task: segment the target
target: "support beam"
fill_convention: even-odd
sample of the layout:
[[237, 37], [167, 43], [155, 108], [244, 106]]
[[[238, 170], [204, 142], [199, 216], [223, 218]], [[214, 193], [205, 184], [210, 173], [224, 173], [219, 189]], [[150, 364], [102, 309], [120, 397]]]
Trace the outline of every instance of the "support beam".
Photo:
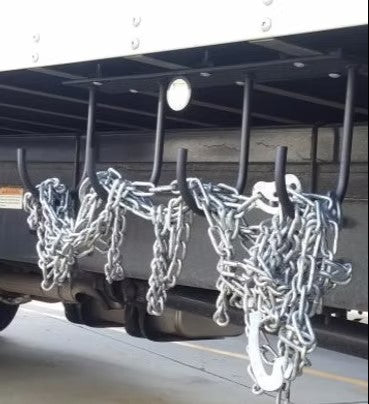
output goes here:
[[[252, 117], [263, 120], [278, 123], [285, 125], [301, 125], [302, 122], [300, 121], [268, 114], [253, 112]], [[213, 110], [217, 110], [222, 112], [226, 112], [242, 116], [242, 109], [234, 108], [216, 104], [212, 103], [195, 100], [193, 99], [192, 104], [199, 107], [208, 108]]]
[[[260, 84], [255, 85], [255, 90], [262, 92], [279, 96], [297, 100], [300, 101], [327, 107], [344, 111], [345, 109], [345, 104], [312, 96], [302, 94], [269, 86]], [[368, 109], [364, 108], [355, 108], [356, 113], [367, 116], [369, 115]]]
[[[306, 95], [299, 93], [291, 91], [285, 90], [280, 89], [266, 85], [259, 84], [255, 84], [254, 89], [258, 91], [283, 97], [294, 99], [296, 100], [314, 104], [344, 111], [345, 109], [345, 104], [325, 99], [318, 97]], [[135, 59], [139, 62], [156, 66], [157, 60], [151, 57], [146, 57]], [[359, 107], [355, 109], [356, 113], [368, 116], [369, 112], [367, 108], [361, 108]], [[172, 70], [181, 70], [189, 68], [188, 66], [179, 65], [175, 65], [171, 64], [173, 68]], [[176, 69], [173, 67], [176, 66]]]
[[2, 116], [0, 116], [0, 121], [7, 121], [9, 122], [20, 123], [35, 126], [54, 129], [57, 129], [70, 132], [77, 132], [79, 128], [68, 127], [60, 125], [50, 124], [48, 124], [41, 122], [27, 120], [15, 118], [11, 118]]
[[[0, 103], [0, 107], [18, 110], [40, 114], [48, 115], [58, 117], [78, 120], [84, 122], [86, 121], [86, 118], [78, 115], [73, 114], [63, 113], [46, 110], [18, 105], [11, 104], [5, 103]], [[96, 123], [107, 125], [113, 127], [129, 129], [146, 130], [151, 128], [141, 126], [115, 122], [103, 120], [97, 120]]]
[[324, 54], [318, 51], [303, 47], [293, 44], [287, 42], [279, 39], [271, 38], [273, 39], [267, 39], [252, 41], [250, 43], [264, 48], [272, 50], [285, 55], [296, 57], [301, 57], [318, 56]]
[[[17, 129], [10, 127], [2, 125], [0, 127], [0, 131], [2, 130], [10, 132], [15, 132], [13, 133], [22, 134], [26, 132], [23, 130]], [[31, 134], [36, 133], [38, 132], [27, 131], [27, 133]]]
[[187, 68], [186, 66], [182, 66], [175, 63], [173, 63], [162, 60], [148, 56], [144, 55], [137, 55], [133, 56], [127, 57], [124, 59], [130, 60], [144, 64], [156, 67], [162, 68], [166, 70], [175, 70], [180, 69]]
[[[145, 64], [170, 70], [186, 69], [187, 67], [164, 61], [143, 55], [128, 57], [127, 60], [133, 60]], [[242, 109], [239, 109], [194, 99], [191, 101], [191, 105], [234, 114], [242, 116]], [[258, 113], [254, 113], [251, 115], [255, 118], [277, 123], [288, 125], [296, 125], [301, 124], [301, 122], [287, 118], [274, 116], [269, 114]], [[68, 73], [63, 73], [59, 71], [55, 71], [55, 76], [72, 80], [83, 79], [85, 78], [81, 76], [72, 75]], [[46, 69], [40, 68], [38, 69], [32, 69], [32, 71], [49, 75], [53, 75], [54, 69]], [[150, 92], [139, 92], [143, 95], [157, 98], [157, 94]], [[183, 120], [179, 118], [174, 118], [178, 121], [182, 121], [185, 123], [196, 123], [193, 121]], [[205, 126], [198, 122], [197, 125], [201, 127], [208, 127], [215, 126], [209, 124]], [[170, 116], [166, 118], [171, 120]], [[97, 105], [101, 107], [101, 104]], [[114, 108], [112, 105], [110, 108]]]
[[[88, 101], [73, 97], [66, 96], [62, 96], [57, 94], [49, 93], [41, 91], [33, 90], [20, 87], [0, 84], [0, 89], [6, 90], [8, 91], [26, 94], [41, 97], [52, 99], [59, 101], [68, 102], [85, 105], [88, 105]], [[156, 119], [156, 113], [147, 112], [135, 109], [118, 106], [102, 103], [98, 103], [97, 106], [99, 108], [120, 112], [144, 116]], [[188, 124], [201, 127], [206, 128], [214, 127], [215, 125], [197, 121], [169, 116], [168, 115], [167, 120]]]

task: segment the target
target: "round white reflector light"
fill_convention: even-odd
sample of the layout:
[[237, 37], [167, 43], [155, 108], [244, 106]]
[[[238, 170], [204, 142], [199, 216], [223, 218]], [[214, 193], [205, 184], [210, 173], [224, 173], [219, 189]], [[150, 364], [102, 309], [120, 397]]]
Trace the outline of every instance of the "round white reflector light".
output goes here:
[[191, 100], [192, 94], [192, 90], [190, 82], [185, 78], [177, 78], [172, 81], [169, 85], [167, 93], [167, 101], [169, 106], [172, 110], [177, 112], [182, 111], [188, 106]]

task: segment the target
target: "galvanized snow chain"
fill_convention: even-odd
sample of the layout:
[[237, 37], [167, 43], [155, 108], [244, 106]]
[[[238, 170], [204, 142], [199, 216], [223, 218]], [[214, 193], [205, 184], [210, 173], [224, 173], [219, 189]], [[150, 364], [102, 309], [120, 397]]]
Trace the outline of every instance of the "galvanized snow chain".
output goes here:
[[[204, 211], [209, 225], [208, 233], [219, 259], [217, 268], [219, 275], [217, 286], [219, 292], [214, 319], [221, 327], [229, 324], [228, 307], [233, 306], [244, 310], [247, 335], [249, 339], [248, 351], [251, 359], [250, 373], [255, 381], [254, 394], [278, 391], [278, 401], [289, 400], [291, 384], [309, 363], [307, 356], [315, 349], [316, 341], [309, 319], [321, 310], [323, 297], [328, 290], [339, 284], [347, 284], [351, 277], [351, 266], [334, 261], [337, 249], [340, 215], [339, 205], [330, 197], [303, 194], [300, 190], [289, 189], [296, 211], [295, 220], [287, 219], [279, 212], [257, 226], [248, 226], [247, 221], [248, 215], [257, 208], [263, 208], [265, 201], [258, 192], [250, 197], [241, 196], [235, 189], [226, 185], [203, 184], [200, 180], [194, 178], [187, 181], [199, 208]], [[147, 297], [149, 314], [162, 315], [168, 290], [175, 285], [180, 273], [190, 234], [191, 215], [179, 195], [176, 182], [167, 186], [157, 187], [150, 183], [124, 181], [116, 171], [111, 169], [98, 175], [109, 196], [105, 207], [86, 180], [80, 190], [81, 206], [75, 222], [71, 219], [71, 203], [68, 193], [57, 180], [49, 180], [40, 185], [40, 203], [28, 195], [26, 199], [30, 226], [37, 231], [39, 237], [38, 250], [44, 278], [43, 288], [50, 288], [63, 282], [70, 277], [70, 269], [76, 258], [87, 255], [96, 248], [108, 255], [108, 262], [105, 269], [108, 282], [124, 278], [120, 252], [125, 226], [125, 215], [127, 211], [153, 223], [155, 236], [154, 253]], [[278, 333], [279, 344], [275, 350], [265, 337], [266, 343], [260, 347], [260, 333]], [[154, 205], [153, 198], [159, 195], [171, 195], [169, 203]], [[243, 256], [239, 257], [235, 247], [238, 242], [242, 246]], [[267, 374], [264, 364], [273, 368], [272, 375]], [[265, 209], [271, 214], [269, 203]]]
[[165, 212], [163, 204], [153, 208], [153, 221], [155, 237], [153, 248], [154, 255], [150, 265], [151, 271], [151, 275], [149, 281], [149, 289], [147, 295], [148, 308], [147, 309], [149, 314], [159, 316], [163, 314], [167, 297], [167, 292], [176, 285], [182, 270], [183, 262], [186, 256], [187, 250], [187, 244], [190, 238], [192, 218], [192, 213], [186, 209], [181, 197], [177, 197], [170, 200]]
[[[154, 248], [154, 256], [150, 266], [151, 272], [147, 297], [149, 314], [160, 316], [163, 312], [168, 290], [174, 287], [181, 272], [182, 264], [186, 254], [192, 219], [192, 214], [184, 204], [174, 184], [162, 187], [156, 187], [151, 183], [124, 181], [119, 173], [112, 169], [98, 173], [99, 181], [108, 193], [108, 199], [105, 204], [100, 200], [86, 179], [80, 189], [79, 195], [81, 204], [76, 218], [74, 220], [73, 204], [68, 189], [57, 179], [46, 180], [38, 186], [40, 196], [38, 201], [29, 192], [25, 197], [25, 210], [29, 213], [28, 222], [31, 229], [36, 231], [38, 238], [37, 248], [39, 263], [43, 276], [42, 289], [48, 290], [61, 285], [71, 277], [71, 271], [76, 260], [92, 253], [95, 249], [107, 256], [105, 268], [106, 280], [110, 283], [124, 279], [125, 273], [122, 265], [121, 249], [126, 228], [126, 215], [127, 211], [153, 223], [155, 237]], [[171, 198], [166, 206], [162, 204], [154, 206], [153, 197], [169, 193]]]
[[[243, 260], [244, 269], [249, 279], [245, 285], [244, 306], [246, 332], [249, 337], [248, 352], [251, 360], [250, 373], [255, 381], [255, 392], [278, 391], [280, 403], [283, 396], [288, 400], [291, 384], [303, 371], [304, 367], [311, 365], [307, 356], [315, 350], [317, 343], [310, 319], [322, 311], [323, 298], [328, 291], [338, 285], [345, 285], [350, 282], [352, 271], [351, 265], [345, 265], [333, 260], [337, 251], [339, 230], [339, 206], [333, 199], [315, 195], [305, 195], [297, 193], [290, 189], [296, 212], [294, 221], [278, 214], [261, 224], [258, 239], [249, 250], [249, 258]], [[275, 353], [269, 343], [261, 347], [262, 355], [258, 354], [260, 332], [278, 333], [279, 342]], [[264, 368], [264, 363], [272, 367], [273, 371], [270, 376]]]
[[[155, 239], [153, 246], [153, 258], [150, 265], [149, 289], [147, 293], [147, 311], [150, 315], [159, 316], [163, 314], [168, 291], [175, 286], [181, 273], [183, 264], [187, 251], [187, 244], [190, 238], [192, 219], [192, 213], [185, 205], [176, 187], [176, 182], [163, 186], [156, 186], [149, 182], [131, 182], [127, 188], [129, 191], [124, 198], [117, 196], [116, 200], [119, 200], [120, 206], [141, 218], [151, 222], [153, 226]], [[155, 204], [154, 197], [161, 197], [166, 196], [170, 198], [166, 205], [162, 203]], [[111, 195], [112, 191], [109, 184], [103, 185], [106, 191]]]
[[[38, 201], [28, 192], [25, 196], [25, 210], [29, 213], [28, 222], [31, 229], [36, 231], [38, 236], [37, 249], [39, 259], [38, 263], [43, 275], [42, 289], [48, 290], [61, 285], [71, 277], [71, 270], [77, 258], [81, 258], [91, 253], [96, 249], [108, 255], [108, 261], [105, 270], [108, 281], [118, 278], [123, 278], [124, 271], [120, 263], [120, 247], [124, 235], [125, 221], [125, 210], [111, 196], [104, 206], [90, 186], [87, 178], [83, 183], [80, 190], [81, 205], [76, 218], [74, 220], [73, 205], [68, 189], [57, 179], [49, 179], [40, 184], [38, 188], [40, 196]], [[112, 194], [119, 194], [122, 198], [126, 191], [125, 183], [117, 180], [112, 179], [112, 172], [99, 173], [101, 182], [112, 183]]]
[[[189, 186], [199, 208], [204, 211], [209, 224], [209, 235], [215, 250], [219, 257], [217, 269], [220, 275], [216, 286], [220, 292], [214, 319], [221, 327], [229, 324], [228, 307], [233, 306], [244, 310], [250, 360], [249, 372], [255, 382], [253, 393], [277, 392], [277, 403], [290, 402], [290, 391], [292, 382], [302, 374], [304, 367], [310, 365], [308, 356], [316, 347], [316, 339], [311, 323], [311, 318], [321, 311], [325, 294], [337, 285], [346, 285], [351, 281], [352, 267], [348, 264], [343, 264], [334, 260], [338, 245], [340, 214], [340, 206], [333, 198], [316, 195], [305, 194], [289, 188], [296, 211], [295, 220], [285, 218], [280, 211], [257, 226], [248, 226], [246, 220], [251, 211], [262, 206], [264, 202], [258, 192], [249, 198], [238, 195], [236, 190], [223, 185], [218, 186], [206, 185], [195, 179], [189, 179]], [[278, 334], [278, 346], [275, 350], [266, 337], [267, 333]], [[238, 240], [244, 249], [244, 259], [237, 259], [235, 244]], [[260, 347], [260, 333], [264, 336], [266, 343]], [[272, 374], [267, 374], [265, 364], [272, 369]], [[270, 214], [270, 205], [267, 210]]]

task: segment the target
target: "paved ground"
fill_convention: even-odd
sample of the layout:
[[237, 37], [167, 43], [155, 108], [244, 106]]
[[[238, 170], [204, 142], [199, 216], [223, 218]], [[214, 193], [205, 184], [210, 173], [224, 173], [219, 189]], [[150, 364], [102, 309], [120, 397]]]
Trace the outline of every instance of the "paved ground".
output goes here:
[[[93, 330], [66, 323], [61, 306], [32, 303], [21, 310], [16, 321], [0, 336], [0, 404], [147, 404], [275, 404], [271, 397], [253, 397], [250, 392], [250, 381], [246, 375], [243, 338], [207, 342], [158, 344], [131, 338], [121, 330]], [[368, 375], [367, 362], [322, 350], [314, 355], [314, 368], [308, 370], [303, 379], [298, 382], [294, 389], [293, 397], [296, 404], [359, 404], [368, 402]]]

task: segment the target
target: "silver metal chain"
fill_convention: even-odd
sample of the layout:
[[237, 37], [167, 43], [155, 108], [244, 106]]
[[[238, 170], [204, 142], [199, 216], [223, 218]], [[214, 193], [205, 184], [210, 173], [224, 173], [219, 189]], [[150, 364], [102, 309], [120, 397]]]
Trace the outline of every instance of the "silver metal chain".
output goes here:
[[[175, 286], [181, 273], [187, 250], [187, 244], [190, 238], [192, 219], [192, 214], [182, 200], [175, 182], [165, 186], [157, 186], [148, 182], [131, 182], [126, 186], [127, 192], [124, 196], [115, 195], [115, 202], [121, 207], [139, 217], [152, 223], [154, 231], [153, 258], [150, 264], [151, 274], [149, 278], [149, 288], [147, 294], [147, 312], [152, 315], [159, 316], [163, 314], [167, 297], [167, 292]], [[155, 198], [166, 196], [170, 198], [167, 204], [155, 203]], [[110, 184], [105, 184], [105, 188], [111, 196], [115, 194]]]
[[93, 190], [87, 179], [82, 185], [80, 191], [81, 205], [75, 220], [73, 214], [73, 202], [66, 187], [60, 184], [59, 180], [55, 179], [47, 180], [38, 186], [40, 196], [38, 201], [29, 194], [25, 194], [25, 209], [29, 213], [28, 222], [31, 229], [36, 231], [38, 236], [37, 249], [39, 259], [38, 264], [42, 272], [43, 277], [42, 288], [48, 290], [61, 285], [67, 280], [71, 278], [71, 271], [77, 259], [88, 255], [96, 249], [106, 254], [109, 262], [104, 266], [108, 282], [124, 278], [124, 272], [120, 262], [121, 246], [123, 239], [125, 227], [125, 210], [117, 201], [116, 196], [123, 198], [127, 190], [125, 184], [112, 172], [99, 173], [100, 182], [105, 183], [112, 183], [112, 192], [105, 206]]
[[[333, 260], [337, 251], [340, 219], [340, 207], [333, 198], [314, 195], [308, 195], [289, 189], [296, 211], [294, 220], [284, 217], [281, 211], [256, 226], [248, 226], [246, 220], [255, 208], [260, 206], [257, 196], [249, 198], [238, 195], [237, 191], [223, 185], [215, 187], [210, 184], [205, 185], [193, 178], [190, 186], [198, 207], [204, 211], [209, 225], [209, 236], [215, 250], [219, 257], [217, 268], [219, 275], [217, 286], [219, 293], [214, 320], [221, 326], [226, 326], [229, 322], [228, 308], [232, 306], [243, 309], [245, 315], [246, 333], [248, 337], [248, 351], [251, 361], [249, 372], [255, 382], [254, 393], [261, 394], [265, 391], [278, 393], [277, 402], [289, 402], [291, 384], [302, 372], [305, 366], [310, 366], [308, 356], [316, 347], [317, 342], [311, 323], [311, 318], [322, 311], [323, 298], [328, 291], [338, 285], [346, 285], [351, 281], [352, 266]], [[265, 335], [270, 333], [278, 335], [278, 346], [274, 349]], [[242, 257], [237, 257], [236, 244], [241, 244], [243, 252]], [[263, 336], [266, 342], [260, 346], [260, 336]], [[271, 375], [266, 372], [265, 365], [272, 369]]]
[[181, 197], [171, 198], [166, 210], [162, 204], [153, 209], [153, 221], [155, 237], [155, 241], [153, 247], [153, 258], [151, 262], [151, 275], [149, 281], [149, 289], [147, 295], [148, 309], [148, 313], [152, 315], [159, 316], [163, 315], [168, 290], [175, 286], [180, 275], [185, 257], [187, 252], [187, 244], [190, 238], [192, 218], [192, 213], [186, 209]]
[[[107, 256], [107, 262], [104, 268], [107, 281], [110, 283], [124, 279], [125, 273], [122, 263], [122, 248], [126, 226], [126, 215], [127, 211], [153, 223], [155, 237], [154, 248], [154, 257], [150, 265], [151, 273], [147, 297], [148, 303], [148, 312], [153, 315], [162, 315], [168, 290], [174, 287], [180, 274], [185, 257], [191, 228], [192, 214], [184, 204], [174, 183], [168, 186], [156, 187], [151, 183], [125, 181], [116, 170], [111, 169], [98, 173], [99, 181], [108, 193], [107, 203], [103, 203], [92, 189], [88, 179], [85, 180], [80, 189], [79, 196], [81, 203], [77, 216], [74, 220], [73, 203], [69, 191], [58, 179], [48, 179], [38, 186], [40, 196], [38, 201], [29, 192], [25, 197], [25, 208], [29, 215], [28, 222], [31, 229], [36, 231], [38, 237], [37, 250], [39, 258], [38, 264], [43, 274], [42, 289], [48, 290], [61, 285], [70, 278], [76, 260], [90, 254], [95, 250]], [[171, 198], [166, 206], [162, 204], [155, 205], [153, 199], [159, 195], [170, 194]]]
[[[188, 186], [198, 206], [205, 214], [208, 224], [208, 235], [219, 258], [217, 266], [218, 278], [216, 287], [219, 292], [213, 320], [220, 326], [227, 326], [230, 320], [228, 312], [231, 306], [243, 310], [250, 360], [249, 372], [255, 383], [253, 393], [278, 392], [277, 403], [289, 402], [292, 382], [310, 365], [309, 355], [316, 347], [316, 339], [310, 319], [322, 310], [324, 295], [337, 285], [345, 285], [351, 280], [352, 266], [335, 260], [338, 245], [340, 208], [334, 198], [303, 193], [300, 187], [292, 186], [295, 177], [289, 176], [288, 190], [295, 209], [294, 220], [284, 216], [281, 209], [271, 207], [257, 191], [250, 197], [240, 195], [237, 190], [224, 184], [205, 184], [197, 178], [188, 179]], [[147, 296], [148, 314], [162, 316], [169, 290], [175, 286], [180, 276], [190, 236], [192, 215], [180, 196], [176, 182], [158, 188], [150, 183], [125, 181], [113, 168], [97, 174], [109, 197], [105, 203], [101, 201], [86, 179], [80, 189], [81, 206], [78, 212], [73, 212], [73, 204], [67, 188], [54, 178], [39, 185], [40, 197], [38, 201], [26, 194], [26, 209], [29, 214], [28, 222], [31, 228], [37, 231], [39, 262], [43, 275], [43, 288], [47, 290], [69, 279], [76, 259], [86, 256], [96, 249], [106, 255], [105, 275], [108, 282], [124, 279], [124, 272], [121, 253], [126, 227], [127, 211], [153, 224], [154, 233], [153, 256], [150, 266], [151, 272]], [[271, 216], [257, 225], [248, 225], [256, 210], [262, 208]], [[278, 334], [278, 344], [274, 345], [268, 340], [267, 334]], [[265, 195], [274, 195], [275, 191], [267, 183]], [[158, 197], [167, 197], [168, 203], [156, 202]]]

